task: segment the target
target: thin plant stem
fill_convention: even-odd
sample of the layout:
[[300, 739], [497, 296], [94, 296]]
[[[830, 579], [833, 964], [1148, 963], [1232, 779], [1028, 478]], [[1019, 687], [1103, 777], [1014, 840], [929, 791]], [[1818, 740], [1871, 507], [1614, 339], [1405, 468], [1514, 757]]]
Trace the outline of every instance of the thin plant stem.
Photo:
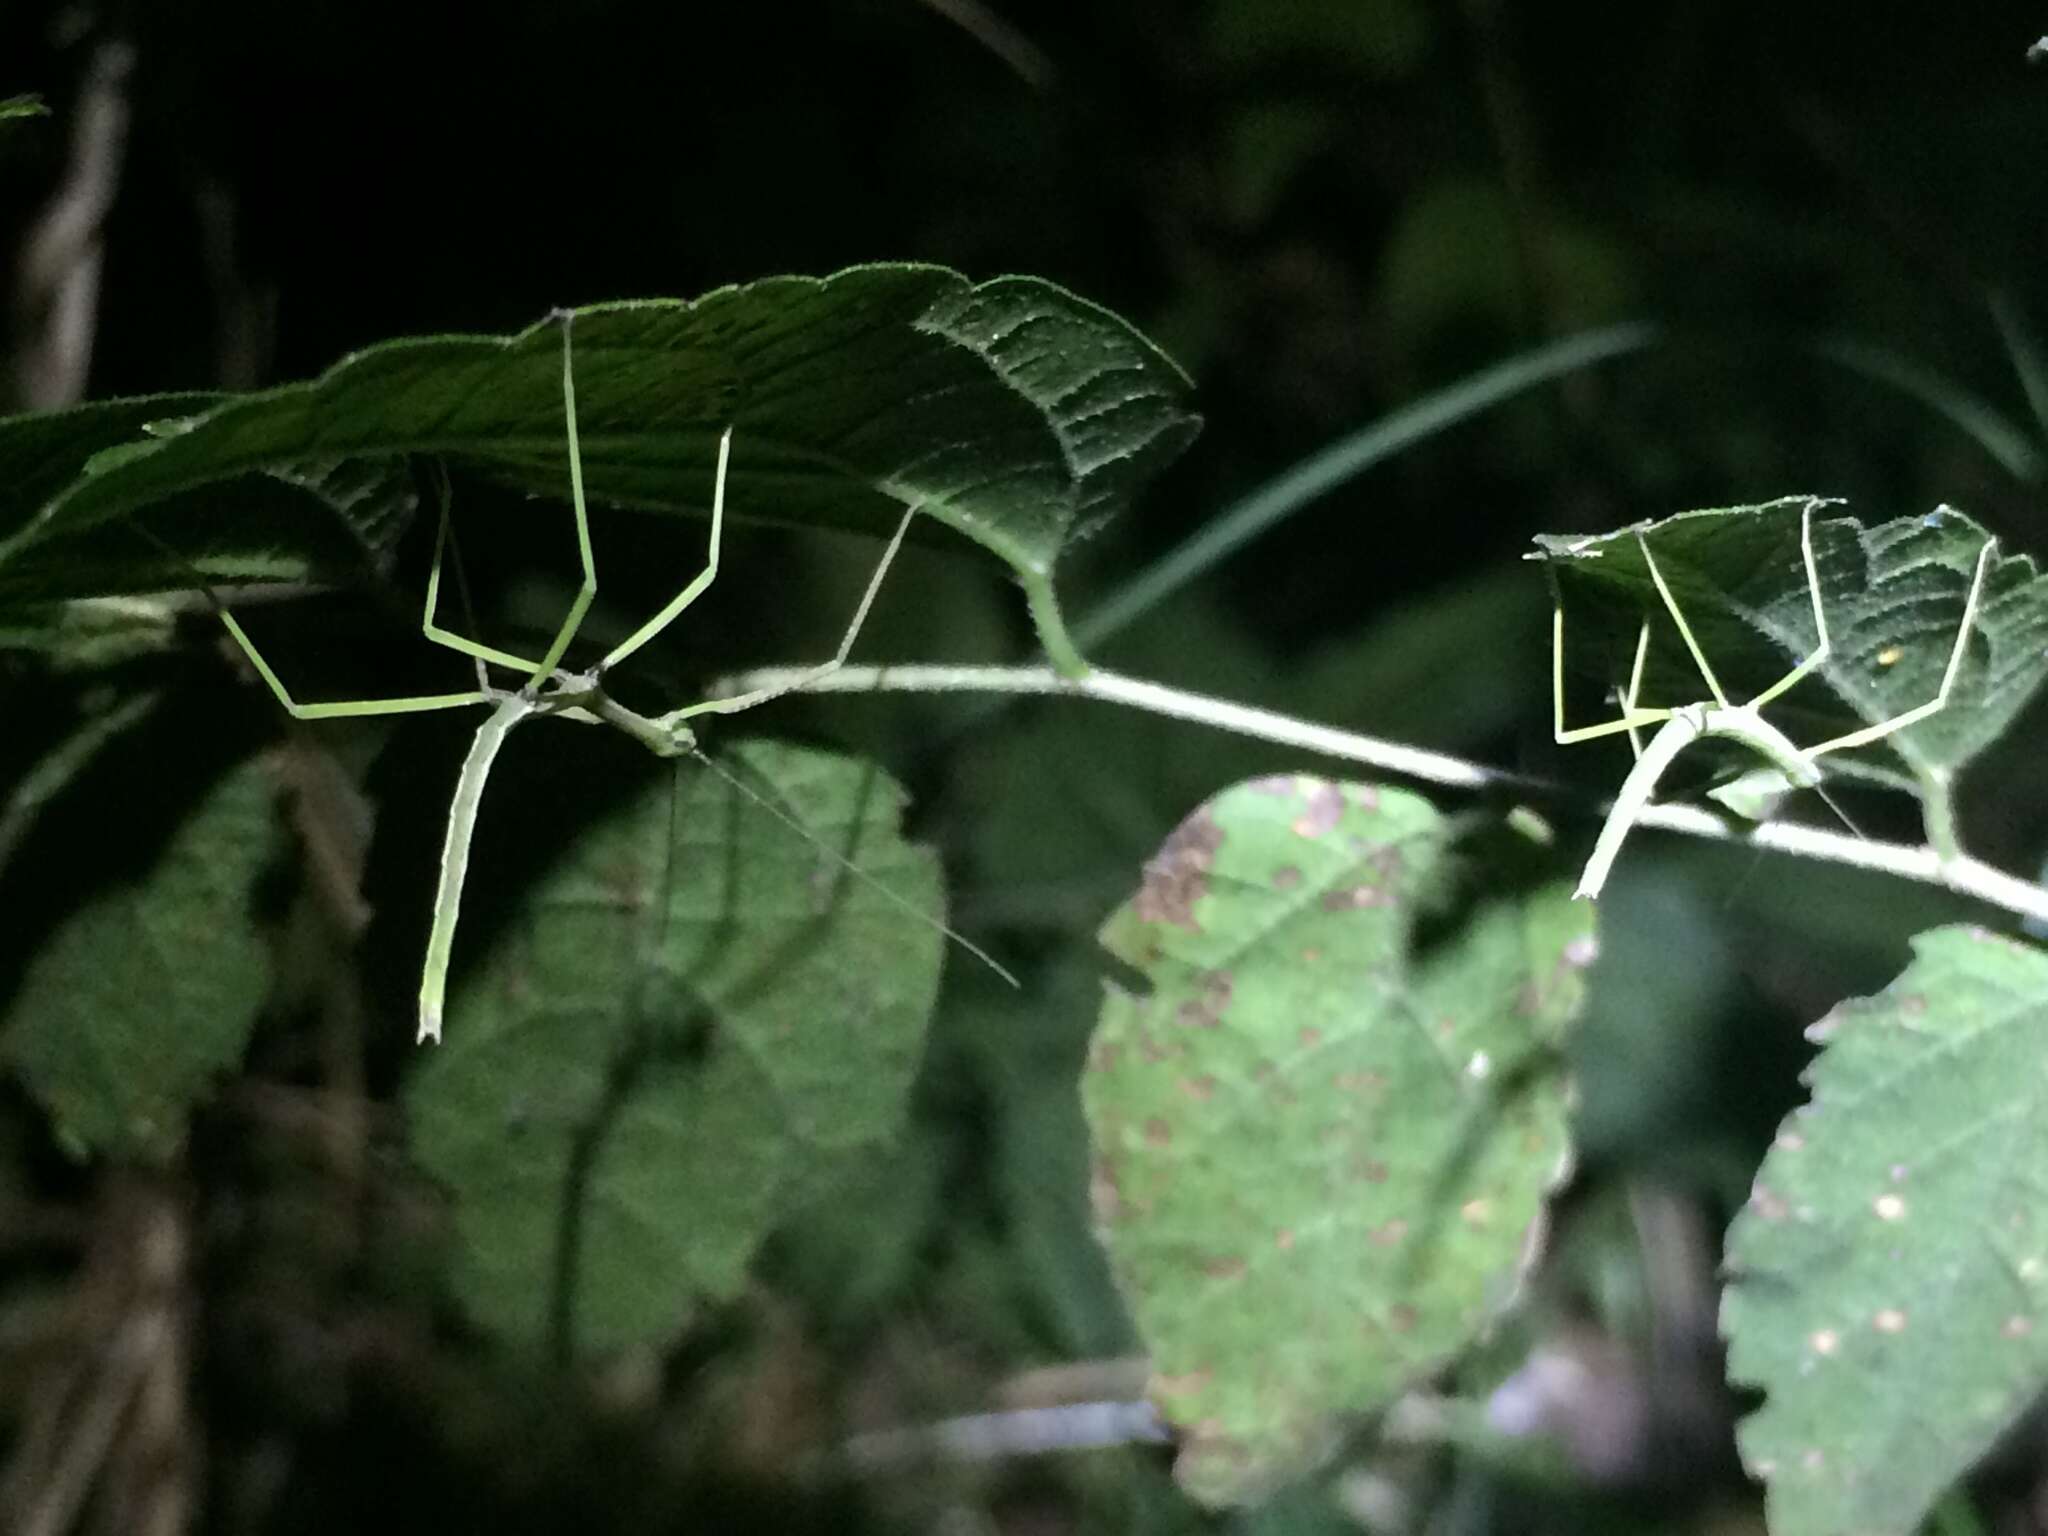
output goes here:
[[[1118, 704], [1455, 789], [1511, 793], [1608, 815], [1613, 802], [1590, 803], [1562, 784], [1096, 668], [1077, 680], [1062, 677], [1048, 667], [908, 665], [884, 667], [847, 667], [806, 684], [802, 692], [898, 692], [1067, 696]], [[1933, 847], [1863, 840], [1823, 828], [1780, 822], [1736, 825], [1713, 811], [1689, 804], [1648, 804], [1634, 820], [1639, 826], [1847, 866], [1941, 887], [2034, 920], [2048, 923], [2048, 890], [1966, 855], [1947, 857]], [[782, 685], [804, 675], [804, 668], [757, 669], [719, 682], [713, 692], [722, 693]]]

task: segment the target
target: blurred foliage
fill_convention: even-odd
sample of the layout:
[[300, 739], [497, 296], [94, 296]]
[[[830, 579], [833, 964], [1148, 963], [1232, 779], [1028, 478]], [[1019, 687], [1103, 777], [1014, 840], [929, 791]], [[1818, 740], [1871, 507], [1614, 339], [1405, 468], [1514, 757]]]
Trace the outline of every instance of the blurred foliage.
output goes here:
[[[388, 337], [511, 332], [551, 309], [895, 259], [1044, 278], [1126, 317], [1197, 379], [1204, 434], [1142, 501], [1062, 556], [1062, 597], [1080, 615], [1249, 494], [1417, 399], [1592, 326], [1653, 321], [1655, 342], [1516, 396], [1331, 486], [1105, 643], [1099, 659], [1128, 671], [1611, 791], [1627, 746], [1551, 747], [1542, 576], [1518, 560], [1531, 537], [1806, 491], [1845, 496], [1869, 524], [1952, 502], [2017, 551], [2042, 548], [2046, 186], [2025, 157], [2048, 129], [2048, 70], [2028, 66], [2039, 6], [1506, 5], [1499, 0], [825, 0], [807, 7], [310, 4], [88, 5], [22, 0], [0, 12], [0, 188], [12, 409], [75, 320], [54, 279], [91, 268], [88, 398], [180, 392], [157, 416], [188, 413], [210, 392], [303, 380]], [[1092, 935], [1188, 811], [1238, 778], [1319, 766], [1242, 741], [1076, 701], [807, 700], [746, 725], [871, 755], [910, 790], [907, 834], [945, 859], [949, 919], [1025, 974], [1014, 995], [951, 952], [900, 1138], [840, 1182], [791, 1200], [744, 1289], [673, 1337], [564, 1368], [502, 1353], [445, 1297], [455, 1249], [446, 1193], [412, 1167], [401, 1093], [421, 1075], [406, 1018], [463, 722], [285, 732], [192, 600], [62, 615], [74, 638], [1, 661], [0, 1010], [50, 981], [54, 936], [117, 920], [123, 891], [231, 764], [278, 735], [276, 845], [238, 918], [263, 935], [272, 985], [239, 1070], [153, 1159], [85, 1162], [23, 1077], [0, 1087], [0, 1504], [26, 1509], [118, 1388], [153, 1406], [103, 1451], [77, 1528], [254, 1531], [691, 1528], [1198, 1531], [1157, 1445], [981, 1460], [924, 1449], [865, 1464], [840, 1454], [857, 1435], [1002, 1407], [1132, 1395], [1106, 1363], [1137, 1348], [1089, 1225], [1077, 1081], [1106, 966]], [[1263, 1532], [1759, 1532], [1762, 1502], [1739, 1475], [1710, 1316], [1719, 1234], [1800, 1088], [1804, 1026], [1900, 972], [1911, 934], [1975, 912], [1941, 892], [1829, 867], [1638, 835], [1615, 875], [1574, 1058], [1582, 1161], [1529, 1306], [1485, 1349], [1427, 1385], [1478, 1410], [1384, 1424], [1340, 1470], [1220, 1521]], [[829, 654], [874, 555], [840, 532], [731, 529], [723, 579], [646, 663], [635, 692], [676, 701], [729, 667]], [[262, 632], [307, 698], [413, 691], [422, 680], [415, 612], [432, 530], [418, 526], [371, 563], [379, 585], [277, 604]], [[1016, 660], [1032, 643], [1014, 588], [993, 563], [937, 543], [906, 552], [861, 643], [872, 658]], [[567, 514], [479, 475], [456, 475], [457, 514], [500, 531], [464, 549], [483, 633], [545, 630], [575, 592]], [[601, 806], [512, 746], [464, 925], [482, 947], [512, 940], [522, 898]], [[2048, 846], [2039, 702], [1962, 782], [1968, 846], [2007, 869], [2037, 869]], [[651, 612], [701, 558], [701, 524], [609, 512], [598, 525], [635, 552], [607, 569], [592, 633]], [[1988, 1530], [2040, 1497], [2038, 1427], [2021, 1419], [1971, 1488]], [[1859, 793], [1846, 806], [1871, 836], [1915, 836], [1911, 803]], [[163, 1322], [162, 1377], [121, 1375], [136, 1320]], [[103, 249], [54, 216], [100, 179]], [[107, 989], [150, 957], [102, 934]], [[1562, 1450], [1544, 1466], [1502, 1424], [1537, 1426]], [[1568, 869], [1593, 824], [1559, 819], [1557, 861]], [[136, 729], [94, 729], [147, 696], [166, 700]], [[315, 518], [334, 488], [297, 486]]]

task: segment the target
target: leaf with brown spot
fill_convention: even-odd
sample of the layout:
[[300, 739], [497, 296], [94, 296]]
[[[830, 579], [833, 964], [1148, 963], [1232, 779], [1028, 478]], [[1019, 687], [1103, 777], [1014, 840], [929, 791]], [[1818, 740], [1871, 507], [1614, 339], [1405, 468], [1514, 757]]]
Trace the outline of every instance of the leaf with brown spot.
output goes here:
[[1745, 1464], [1766, 1483], [1772, 1536], [1906, 1536], [2048, 1385], [2048, 1213], [2040, 1194], [2048, 1185], [2048, 955], [2027, 944], [1958, 926], [1919, 935], [1912, 964], [1885, 992], [1846, 1004], [1810, 1032], [1830, 1040], [1807, 1074], [1812, 1096], [1778, 1135], [1728, 1241], [1732, 1282], [1721, 1313], [1733, 1378], [1768, 1394], [1738, 1433]]
[[1181, 823], [1146, 867], [1144, 882], [1134, 902], [1147, 921], [1192, 929], [1194, 906], [1206, 891], [1209, 873], [1222, 837], [1221, 831], [1200, 812]]
[[[1183, 1436], [1177, 1477], [1208, 1503], [1242, 1500], [1309, 1469], [1334, 1446], [1346, 1420], [1384, 1408], [1406, 1385], [1469, 1343], [1516, 1284], [1527, 1234], [1565, 1155], [1565, 1096], [1548, 1057], [1579, 1004], [1589, 916], [1560, 886], [1478, 900], [1449, 917], [1418, 955], [1412, 929], [1445, 868], [1453, 834], [1431, 805], [1410, 793], [1303, 778], [1272, 778], [1231, 790], [1196, 812], [1148, 868], [1145, 889], [1104, 928], [1104, 945], [1150, 978], [1149, 998], [1109, 987], [1083, 1092], [1110, 1198], [1096, 1202], [1104, 1239], [1156, 1369], [1154, 1403]], [[1162, 1009], [1206, 1025], [1175, 1034], [1184, 1050], [1166, 1065], [1128, 1048]], [[1157, 900], [1162, 867], [1185, 867], [1198, 849], [1202, 879], [1167, 881], [1184, 903]]]

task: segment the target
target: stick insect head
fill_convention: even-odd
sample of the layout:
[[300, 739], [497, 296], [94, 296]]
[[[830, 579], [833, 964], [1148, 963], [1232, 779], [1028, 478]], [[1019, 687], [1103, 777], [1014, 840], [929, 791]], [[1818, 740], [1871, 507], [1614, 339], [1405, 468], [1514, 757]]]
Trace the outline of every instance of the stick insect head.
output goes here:
[[1707, 790], [1708, 797], [1743, 819], [1758, 823], [1772, 819], [1786, 799], [1796, 790], [1816, 787], [1820, 781], [1819, 769], [1813, 769], [1810, 777], [1796, 780], [1777, 766], [1761, 766], [1746, 771], [1727, 781]]

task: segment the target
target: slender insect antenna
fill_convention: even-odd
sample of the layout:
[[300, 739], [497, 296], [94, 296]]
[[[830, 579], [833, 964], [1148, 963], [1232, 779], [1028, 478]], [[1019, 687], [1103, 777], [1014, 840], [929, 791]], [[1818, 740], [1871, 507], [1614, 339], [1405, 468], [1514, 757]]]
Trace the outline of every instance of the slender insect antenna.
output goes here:
[[[664, 853], [661, 890], [664, 894], [670, 890], [674, 872], [674, 852], [679, 822], [679, 809], [681, 798], [679, 791], [679, 769], [670, 771], [668, 776], [669, 792], [667, 810], [666, 843]], [[661, 902], [656, 934], [656, 953], [665, 950], [668, 934], [671, 904], [665, 897]]]
[[133, 513], [123, 514], [122, 521], [129, 530], [170, 560], [179, 570], [188, 586], [204, 598], [213, 613], [218, 617], [227, 614], [227, 606], [214, 585], [184, 552], [158, 534]]
[[810, 828], [702, 751], [692, 746], [688, 754], [809, 843], [841, 869], [911, 917], [961, 947], [1011, 987], [1021, 990], [1021, 981], [988, 952], [955, 929], [914, 904], [818, 838]]
[[1815, 784], [1814, 791], [1827, 807], [1858, 840], [1866, 842], [1871, 840], [1867, 834], [1848, 813], [1843, 805], [1832, 796], [1822, 784]]

